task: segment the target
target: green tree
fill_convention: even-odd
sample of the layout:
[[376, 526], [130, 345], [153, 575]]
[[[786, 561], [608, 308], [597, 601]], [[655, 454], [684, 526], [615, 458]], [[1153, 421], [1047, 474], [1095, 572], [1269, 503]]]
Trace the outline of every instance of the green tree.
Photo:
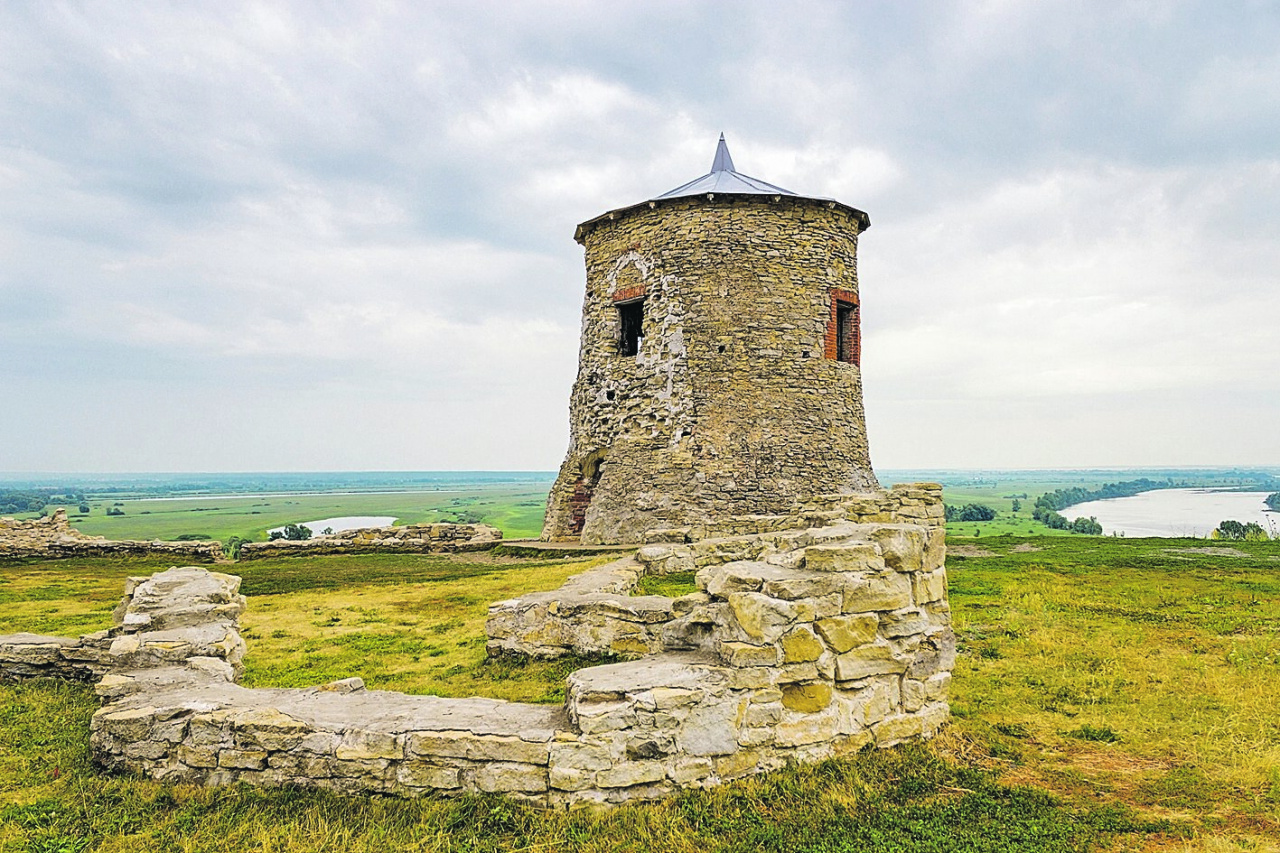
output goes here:
[[312, 537], [312, 533], [311, 529], [305, 526], [294, 523], [289, 523], [280, 530], [270, 532], [270, 540], [274, 541], [278, 539], [282, 539], [296, 541], [308, 540]]

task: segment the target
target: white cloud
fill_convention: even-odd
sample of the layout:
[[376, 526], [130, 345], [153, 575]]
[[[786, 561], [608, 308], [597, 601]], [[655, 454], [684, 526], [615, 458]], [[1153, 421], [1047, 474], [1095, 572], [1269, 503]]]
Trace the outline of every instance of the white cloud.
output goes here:
[[[705, 172], [722, 130], [742, 171], [801, 193], [834, 197], [869, 211], [875, 226], [860, 242], [868, 406], [876, 462], [897, 467], [1280, 461], [1280, 445], [1259, 425], [1274, 421], [1280, 388], [1269, 360], [1280, 314], [1280, 160], [1274, 152], [1277, 13], [1188, 2], [1118, 3], [1086, 16], [1070, 3], [748, 5], [727, 16], [717, 4], [566, 3], [327, 7], [243, 2], [204, 8], [42, 5], [0, 8], [0, 350], [10, 367], [15, 413], [0, 424], [0, 442], [23, 453], [0, 468], [554, 467], [563, 451], [583, 283], [581, 253], [570, 237], [578, 221], [653, 196]], [[234, 416], [208, 413], [210, 400], [234, 400]], [[86, 422], [98, 424], [93, 443], [78, 440]]]

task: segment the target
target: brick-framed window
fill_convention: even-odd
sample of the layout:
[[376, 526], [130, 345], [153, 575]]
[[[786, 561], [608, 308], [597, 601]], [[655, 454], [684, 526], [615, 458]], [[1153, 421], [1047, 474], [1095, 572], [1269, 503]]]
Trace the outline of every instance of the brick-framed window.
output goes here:
[[833, 288], [830, 292], [831, 300], [831, 311], [825, 338], [825, 357], [856, 365], [860, 365], [860, 318], [858, 298], [856, 292]]
[[647, 288], [643, 285], [633, 287], [621, 288], [614, 292], [612, 298], [618, 314], [619, 327], [618, 342], [618, 353], [624, 356], [634, 356], [638, 354], [643, 331], [644, 306]]

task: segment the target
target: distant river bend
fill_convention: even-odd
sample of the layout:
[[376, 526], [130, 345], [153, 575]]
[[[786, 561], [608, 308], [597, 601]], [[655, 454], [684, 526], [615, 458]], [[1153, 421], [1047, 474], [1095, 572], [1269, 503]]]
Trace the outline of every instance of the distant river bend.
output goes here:
[[1202, 488], [1149, 490], [1134, 496], [1093, 501], [1067, 507], [1059, 511], [1065, 518], [1096, 517], [1106, 535], [1117, 534], [1129, 537], [1206, 537], [1224, 520], [1257, 523], [1274, 536], [1280, 529], [1280, 513], [1269, 510], [1265, 503], [1268, 492], [1248, 492], [1226, 491]]

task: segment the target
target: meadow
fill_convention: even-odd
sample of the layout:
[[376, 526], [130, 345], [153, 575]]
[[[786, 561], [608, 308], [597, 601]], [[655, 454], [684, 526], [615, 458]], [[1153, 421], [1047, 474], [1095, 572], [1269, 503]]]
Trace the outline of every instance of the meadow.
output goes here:
[[[87, 747], [87, 721], [97, 703], [85, 686], [44, 683], [0, 686], [0, 851], [234, 850], [663, 850], [1085, 851], [1098, 849], [1268, 851], [1280, 845], [1280, 543], [1240, 543], [1224, 549], [1199, 540], [1130, 540], [1095, 537], [952, 537], [948, 561], [959, 654], [952, 690], [953, 721], [935, 742], [791, 769], [660, 803], [602, 813], [541, 813], [491, 797], [407, 801], [237, 787], [208, 791], [101, 774], [92, 767]], [[257, 686], [294, 686], [360, 674], [371, 687], [448, 695], [485, 695], [531, 702], [560, 702], [565, 672], [590, 662], [487, 663], [482, 621], [489, 601], [551, 586], [603, 558], [555, 559], [483, 555], [381, 555], [267, 560], [235, 565], [250, 603], [243, 622], [249, 645], [245, 682]], [[0, 564], [0, 629], [72, 634], [106, 626], [125, 577], [165, 568], [157, 561], [86, 559]], [[692, 583], [688, 576], [662, 579], [663, 590], [677, 594]]]
[[[199, 536], [224, 541], [234, 536], [254, 541], [266, 541], [268, 529], [292, 523], [342, 516], [393, 516], [398, 524], [429, 522], [482, 522], [499, 527], [507, 538], [535, 537], [540, 533], [548, 489], [543, 484], [410, 492], [293, 494], [134, 499], [91, 499], [89, 514], [78, 513], [75, 506], [67, 506], [72, 525], [86, 534], [116, 539], [170, 539]], [[106, 516], [107, 508], [116, 508], [125, 514]]]

